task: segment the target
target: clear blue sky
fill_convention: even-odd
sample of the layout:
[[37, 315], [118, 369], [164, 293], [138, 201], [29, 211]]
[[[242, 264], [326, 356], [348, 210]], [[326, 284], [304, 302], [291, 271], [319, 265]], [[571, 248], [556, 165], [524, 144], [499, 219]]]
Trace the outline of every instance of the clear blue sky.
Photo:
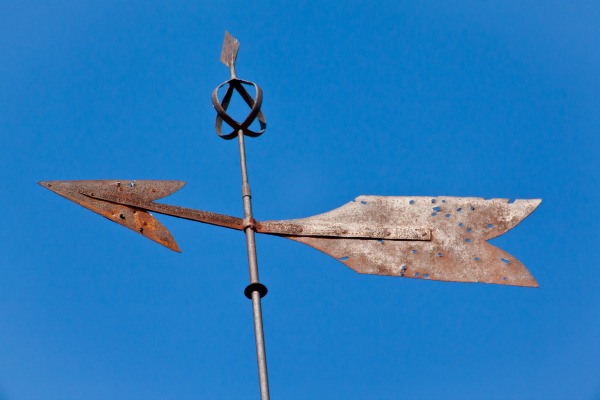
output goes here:
[[436, 282], [358, 275], [330, 257], [303, 245], [275, 237], [257, 238], [261, 279], [270, 289], [263, 306], [272, 397], [276, 399], [600, 399], [600, 263], [598, 233], [600, 94], [600, 3], [593, 1], [561, 2], [483, 1], [284, 2], [207, 1], [121, 2], [120, 1], [0, 2], [0, 131], [3, 143], [0, 161], [2, 226], [0, 237], [0, 399], [225, 399], [258, 398], [258, 388], [250, 302], [241, 294], [248, 281], [244, 236], [239, 232], [159, 216], [184, 251], [174, 253], [37, 186], [36, 181], [60, 179], [182, 179], [189, 184], [164, 202], [242, 216], [237, 145], [216, 137], [210, 95], [213, 88], [228, 78], [228, 70], [218, 62], [225, 29], [241, 40], [237, 75], [262, 85], [268, 130], [261, 138], [247, 140], [248, 164], [257, 220], [307, 217], [339, 206], [362, 194], [543, 198], [543, 205], [518, 227], [492, 242], [524, 262], [540, 284], [540, 289]]

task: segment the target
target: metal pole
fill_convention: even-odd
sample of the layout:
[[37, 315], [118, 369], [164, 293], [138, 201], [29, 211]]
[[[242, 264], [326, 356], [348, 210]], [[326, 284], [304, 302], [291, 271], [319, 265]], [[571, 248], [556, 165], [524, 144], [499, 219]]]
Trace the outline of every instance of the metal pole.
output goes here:
[[267, 400], [270, 398], [269, 393], [264, 334], [262, 320], [261, 299], [266, 293], [266, 288], [259, 281], [257, 258], [255, 240], [255, 222], [252, 215], [251, 193], [247, 175], [244, 138], [243, 130], [239, 129], [238, 136], [242, 181], [242, 194], [244, 209], [244, 231], [246, 235], [247, 248], [250, 279], [250, 284], [245, 291], [246, 296], [250, 298], [252, 302], [257, 358], [259, 381], [260, 386], [261, 400]]

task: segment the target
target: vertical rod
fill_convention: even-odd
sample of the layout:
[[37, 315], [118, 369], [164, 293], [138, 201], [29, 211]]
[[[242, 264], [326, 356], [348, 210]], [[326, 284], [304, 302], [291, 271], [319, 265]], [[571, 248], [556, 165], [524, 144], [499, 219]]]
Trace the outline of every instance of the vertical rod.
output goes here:
[[[259, 284], [258, 268], [256, 250], [254, 222], [252, 214], [251, 195], [246, 166], [246, 162], [244, 136], [243, 131], [239, 129], [238, 136], [242, 181], [242, 194], [244, 209], [245, 232], [246, 236], [250, 281], [251, 284]], [[259, 381], [260, 386], [261, 400], [269, 400], [269, 393], [264, 334], [263, 327], [261, 305], [261, 294], [257, 289], [251, 292], [251, 298], [253, 311], [257, 358]]]

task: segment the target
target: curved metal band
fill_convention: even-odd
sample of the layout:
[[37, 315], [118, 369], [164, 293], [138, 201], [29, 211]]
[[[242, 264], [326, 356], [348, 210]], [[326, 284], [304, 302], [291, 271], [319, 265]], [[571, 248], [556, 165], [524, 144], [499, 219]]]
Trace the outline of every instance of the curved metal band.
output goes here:
[[[259, 137], [266, 129], [266, 120], [260, 108], [262, 104], [262, 89], [256, 84], [252, 82], [234, 78], [219, 85], [213, 92], [211, 97], [213, 105], [217, 113], [215, 128], [218, 135], [225, 140], [229, 140], [236, 137], [239, 130], [243, 131], [244, 135], [252, 137]], [[238, 92], [246, 103], [251, 109], [249, 114], [241, 124], [228, 115], [226, 111], [228, 107], [234, 90]], [[256, 99], [253, 99], [243, 86], [243, 84], [251, 85], [255, 87], [256, 93]], [[218, 98], [218, 90], [227, 84], [229, 85], [221, 104]], [[249, 126], [253, 123], [255, 119], [258, 119], [261, 130], [256, 132], [249, 129]], [[233, 129], [229, 134], [222, 134], [222, 125], [223, 121]]]

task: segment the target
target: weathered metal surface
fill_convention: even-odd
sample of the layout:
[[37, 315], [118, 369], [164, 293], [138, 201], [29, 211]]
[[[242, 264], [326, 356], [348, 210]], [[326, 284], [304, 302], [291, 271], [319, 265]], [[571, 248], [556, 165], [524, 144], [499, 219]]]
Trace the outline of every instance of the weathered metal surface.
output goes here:
[[[174, 192], [183, 186], [185, 182], [173, 181], [91, 180], [87, 181], [65, 181], [39, 182], [44, 186], [65, 197], [91, 210], [103, 215], [102, 211], [112, 204], [128, 207], [136, 211], [150, 211], [171, 216], [238, 230], [243, 230], [246, 225], [243, 219], [226, 215], [188, 208], [152, 202], [152, 200], [164, 197]], [[386, 210], [367, 207], [355, 207], [353, 202], [332, 211], [312, 217], [288, 220], [253, 222], [256, 232], [284, 236], [307, 236], [382, 239], [399, 240], [431, 240], [430, 228], [406, 225], [402, 226], [392, 226], [386, 219]], [[115, 221], [123, 225], [128, 220], [119, 219]], [[363, 214], [359, 219], [358, 214]]]
[[506, 232], [518, 224], [540, 204], [541, 200], [517, 200], [446, 197], [394, 197], [360, 196], [356, 200], [334, 210], [312, 217], [288, 220], [257, 222], [220, 214], [151, 202], [174, 192], [183, 186], [184, 182], [172, 181], [101, 180], [97, 181], [66, 181], [40, 182], [43, 186], [95, 212], [175, 251], [180, 251], [172, 236], [148, 211], [159, 213], [233, 229], [242, 230], [250, 223], [258, 233], [278, 235], [307, 244], [336, 258], [357, 272], [364, 273], [448, 281], [495, 283], [520, 286], [537, 286], [535, 279], [515, 257], [485, 242]]
[[225, 33], [220, 59], [221, 63], [222, 63], [230, 69], [231, 77], [235, 79], [235, 63], [240, 45], [239, 41], [232, 36], [227, 30]]
[[312, 217], [290, 220], [256, 222], [256, 231], [261, 233], [281, 235], [353, 238], [387, 239], [392, 240], [409, 240], [426, 241], [431, 240], [431, 233], [428, 227], [415, 225], [412, 221], [389, 221], [387, 217], [387, 210], [382, 208], [364, 207], [356, 207], [356, 203], [352, 202], [334, 210]]
[[[541, 200], [519, 200], [448, 197], [396, 197], [360, 196], [356, 200], [334, 210], [312, 217], [298, 219], [260, 222], [252, 220], [251, 208], [245, 219], [204, 211], [158, 203], [151, 201], [171, 194], [183, 186], [185, 182], [171, 181], [100, 180], [96, 181], [67, 181], [39, 182], [44, 187], [175, 251], [180, 251], [170, 233], [148, 211], [239, 230], [251, 225], [258, 233], [278, 235], [312, 246], [332, 256], [358, 272], [363, 273], [448, 281], [495, 283], [520, 286], [537, 286], [537, 282], [517, 258], [485, 242], [510, 230], [527, 216], [540, 204]], [[246, 180], [244, 199], [249, 199], [250, 191]]]
[[176, 252], [180, 252], [179, 246], [166, 228], [148, 212], [140, 208], [113, 203], [88, 197], [80, 192], [85, 191], [91, 193], [99, 193], [110, 191], [118, 193], [124, 197], [134, 197], [143, 201], [150, 201], [164, 197], [176, 191], [186, 183], [179, 181], [155, 181], [105, 180], [94, 180], [92, 181], [59, 181], [39, 182], [40, 185], [68, 199], [140, 234]]
[[175, 217], [238, 230], [243, 230], [244, 226], [243, 219], [221, 214], [188, 208], [158, 203], [137, 200], [135, 197], [125, 197], [105, 192], [96, 193], [83, 190], [79, 193], [91, 198], [134, 207], [135, 208], [151, 211]]
[[178, 246], [168, 230], [153, 217], [148, 211], [238, 230], [242, 230], [244, 226], [242, 219], [221, 214], [152, 202], [175, 192], [186, 184], [180, 181], [141, 180], [85, 180], [81, 181], [62, 181], [40, 182], [41, 185], [68, 199], [132, 230], [177, 252], [181, 252]]
[[[311, 246], [335, 258], [359, 273], [384, 275], [444, 281], [493, 283], [507, 285], [537, 287], [537, 282], [525, 267], [513, 256], [485, 242], [504, 233], [523, 221], [542, 201], [538, 199], [510, 201], [506, 199], [491, 199], [451, 197], [396, 197], [360, 196], [354, 202], [328, 213], [332, 219], [355, 219], [355, 223], [375, 226], [385, 221], [387, 226], [411, 224], [431, 229], [431, 241], [372, 240], [360, 239], [290, 236], [288, 238]], [[362, 208], [377, 211], [371, 212], [358, 211]]]

